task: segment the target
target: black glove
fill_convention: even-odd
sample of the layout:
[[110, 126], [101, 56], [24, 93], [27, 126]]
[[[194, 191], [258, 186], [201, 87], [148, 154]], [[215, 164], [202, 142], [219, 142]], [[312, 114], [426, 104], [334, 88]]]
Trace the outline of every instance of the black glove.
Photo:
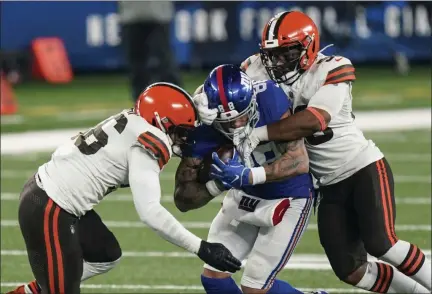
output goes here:
[[197, 254], [199, 258], [209, 265], [221, 271], [227, 271], [233, 273], [241, 269], [241, 261], [235, 258], [232, 254], [223, 244], [217, 243], [211, 243], [201, 240], [201, 245]]

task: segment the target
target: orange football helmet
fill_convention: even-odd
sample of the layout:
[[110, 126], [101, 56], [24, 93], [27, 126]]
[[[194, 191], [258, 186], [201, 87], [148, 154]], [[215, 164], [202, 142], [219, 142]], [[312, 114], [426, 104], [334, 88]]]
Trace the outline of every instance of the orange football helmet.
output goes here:
[[173, 84], [164, 82], [158, 82], [147, 87], [139, 96], [135, 105], [135, 110], [137, 114], [144, 118], [147, 122], [160, 129], [168, 135], [174, 141], [173, 145], [182, 144], [184, 138], [186, 138], [189, 130], [199, 125], [198, 113], [193, 103], [192, 98], [185, 90]]
[[272, 80], [278, 83], [285, 83], [289, 85], [295, 82], [301, 74], [305, 72], [314, 63], [319, 51], [320, 41], [318, 29], [312, 19], [302, 12], [296, 11], [285, 11], [274, 16], [265, 26], [262, 35], [262, 40], [260, 46], [260, 54], [263, 64]]

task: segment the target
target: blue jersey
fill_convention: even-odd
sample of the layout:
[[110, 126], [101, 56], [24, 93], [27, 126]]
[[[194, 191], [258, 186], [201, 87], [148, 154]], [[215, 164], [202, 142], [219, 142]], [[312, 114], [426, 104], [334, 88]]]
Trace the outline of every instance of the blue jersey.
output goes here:
[[[292, 105], [283, 90], [276, 83], [270, 81], [265, 81], [255, 82], [254, 86], [257, 91], [257, 100], [259, 115], [259, 119], [257, 127], [273, 123], [280, 120], [287, 111], [291, 111]], [[260, 184], [241, 188], [246, 194], [265, 199], [275, 199], [288, 197], [307, 198], [313, 193], [313, 186], [310, 174], [305, 174], [281, 181]], [[188, 144], [184, 146], [182, 152], [185, 157], [203, 158], [212, 152], [216, 151], [219, 147], [228, 144], [232, 144], [232, 142], [214, 128], [206, 125], [202, 125], [191, 132], [187, 140]], [[285, 144], [271, 141], [261, 142], [253, 152], [251, 156], [255, 167], [266, 164], [270, 164], [279, 158], [285, 152], [284, 149]]]

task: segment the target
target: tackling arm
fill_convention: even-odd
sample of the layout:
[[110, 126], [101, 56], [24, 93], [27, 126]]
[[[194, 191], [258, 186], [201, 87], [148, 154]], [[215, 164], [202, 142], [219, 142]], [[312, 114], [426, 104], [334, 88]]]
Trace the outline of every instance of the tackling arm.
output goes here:
[[304, 110], [275, 123], [267, 126], [268, 140], [273, 141], [293, 141], [298, 140], [301, 138], [309, 136], [317, 132], [325, 129], [331, 118], [329, 113], [325, 110], [313, 107], [309, 107]]
[[261, 141], [271, 140], [272, 141], [293, 141], [312, 135], [317, 132], [326, 129], [332, 117], [338, 113], [342, 108], [345, 97], [349, 96], [350, 85], [346, 83], [338, 83], [336, 84], [330, 84], [322, 86], [314, 96], [310, 100], [306, 109], [286, 118], [267, 126], [264, 126], [256, 129], [256, 133]]
[[[265, 173], [265, 182], [277, 181], [293, 177], [302, 174], [309, 172], [309, 160], [308, 156], [307, 151], [304, 145], [304, 140], [302, 137], [301, 139], [287, 143], [287, 150], [282, 156], [272, 163], [259, 168], [257, 169], [262, 169]], [[280, 119], [284, 119], [290, 116], [290, 111], [287, 111]], [[250, 181], [253, 182], [254, 180], [254, 169], [250, 176]]]
[[193, 253], [198, 253], [201, 243], [201, 239], [186, 229], [160, 204], [161, 192], [159, 178], [160, 167], [157, 161], [149, 156], [141, 147], [133, 147], [130, 152], [129, 157], [129, 182], [133, 196], [135, 206], [141, 220], [159, 234], [164, 239]]
[[[174, 198], [176, 207], [181, 211], [184, 212], [202, 207], [223, 191], [223, 187], [218, 187], [215, 180], [209, 181], [205, 184], [199, 182], [199, 171], [202, 160], [197, 158], [185, 157], [181, 161], [177, 169], [175, 179], [175, 187]], [[208, 192], [212, 190], [212, 193]]]

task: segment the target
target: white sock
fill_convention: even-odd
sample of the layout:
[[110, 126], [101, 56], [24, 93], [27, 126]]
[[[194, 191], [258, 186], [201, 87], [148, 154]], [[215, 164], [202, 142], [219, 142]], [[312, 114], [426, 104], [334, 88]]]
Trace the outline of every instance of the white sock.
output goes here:
[[35, 279], [34, 281], [33, 281], [26, 285], [24, 285], [24, 292], [27, 294], [37, 294], [41, 292], [40, 286], [37, 283]]
[[82, 276], [81, 281], [84, 281], [94, 276], [102, 274], [107, 272], [113, 268], [114, 268], [116, 264], [120, 261], [120, 259], [116, 259], [118, 260], [112, 262], [96, 263], [92, 263], [84, 261], [83, 266], [83, 272]]
[[380, 259], [389, 263], [396, 267], [402, 273], [416, 281], [431, 291], [431, 279], [432, 281], [431, 263], [425, 256], [423, 252], [415, 245], [411, 244], [408, 242], [402, 240], [398, 240], [393, 247], [388, 250]]
[[378, 293], [429, 293], [428, 290], [413, 280], [396, 270], [390, 265], [385, 263], [375, 262], [368, 262], [367, 269], [364, 276], [356, 286], [357, 287], [366, 290]]

